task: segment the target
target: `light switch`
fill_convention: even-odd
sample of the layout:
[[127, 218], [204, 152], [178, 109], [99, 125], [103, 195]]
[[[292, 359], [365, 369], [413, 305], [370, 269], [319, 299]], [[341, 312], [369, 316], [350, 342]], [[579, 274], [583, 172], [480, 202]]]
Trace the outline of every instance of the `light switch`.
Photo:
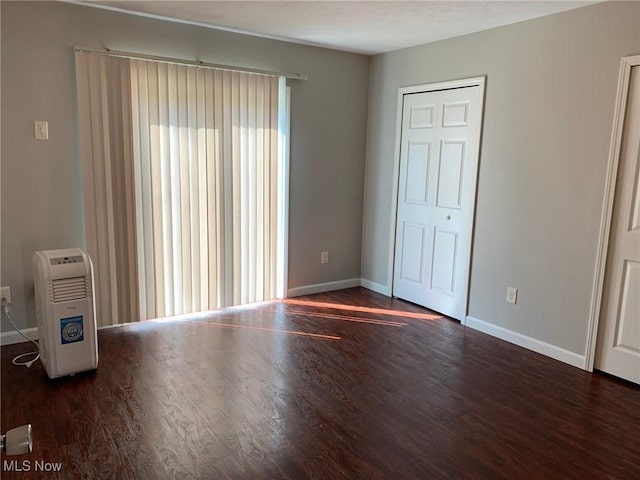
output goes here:
[[48, 140], [48, 122], [43, 120], [37, 120], [34, 122], [35, 130], [35, 138], [39, 140]]

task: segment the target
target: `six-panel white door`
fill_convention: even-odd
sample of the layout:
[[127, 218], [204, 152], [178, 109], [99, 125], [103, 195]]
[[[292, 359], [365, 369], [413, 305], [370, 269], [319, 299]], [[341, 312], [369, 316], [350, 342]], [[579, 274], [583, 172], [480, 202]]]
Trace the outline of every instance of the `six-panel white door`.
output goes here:
[[640, 66], [631, 68], [631, 73], [620, 155], [620, 160], [612, 220], [604, 288], [595, 362], [596, 368], [633, 382], [640, 384]]
[[479, 86], [468, 87], [404, 95], [402, 119], [393, 291], [393, 295], [424, 306], [462, 321], [466, 313], [468, 287], [481, 123], [480, 100], [481, 90]]

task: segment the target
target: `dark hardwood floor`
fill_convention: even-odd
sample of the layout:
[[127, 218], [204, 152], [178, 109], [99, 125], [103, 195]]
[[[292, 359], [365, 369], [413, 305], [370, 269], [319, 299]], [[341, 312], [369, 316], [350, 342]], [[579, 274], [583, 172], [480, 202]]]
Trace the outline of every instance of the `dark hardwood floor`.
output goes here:
[[[29, 370], [11, 365], [12, 357], [30, 349], [28, 343], [1, 348], [1, 432], [30, 421], [34, 429], [34, 453], [19, 457], [3, 457], [2, 479], [44, 478], [85, 479], [494, 479], [640, 479], [640, 388], [602, 375], [588, 373], [464, 327], [421, 308], [358, 288], [241, 308], [229, 309], [185, 321], [148, 322], [99, 331], [100, 362], [97, 372], [51, 381], [39, 363]], [[36, 462], [61, 462], [61, 473], [35, 472]], [[20, 466], [28, 459], [30, 472], [8, 471], [14, 458]]]

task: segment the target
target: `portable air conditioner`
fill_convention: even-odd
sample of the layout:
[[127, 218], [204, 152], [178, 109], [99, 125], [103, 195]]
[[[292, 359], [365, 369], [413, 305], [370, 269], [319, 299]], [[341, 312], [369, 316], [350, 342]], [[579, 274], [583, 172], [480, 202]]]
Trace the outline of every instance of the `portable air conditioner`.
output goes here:
[[33, 258], [35, 291], [40, 357], [47, 373], [51, 379], [97, 368], [98, 358], [92, 264], [88, 255], [79, 248], [35, 252]]

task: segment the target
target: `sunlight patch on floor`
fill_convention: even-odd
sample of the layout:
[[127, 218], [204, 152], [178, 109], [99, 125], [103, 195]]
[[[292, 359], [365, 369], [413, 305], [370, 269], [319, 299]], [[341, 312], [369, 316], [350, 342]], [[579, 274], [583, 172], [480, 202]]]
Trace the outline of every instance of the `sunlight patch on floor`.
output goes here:
[[404, 322], [397, 322], [385, 320], [380, 320], [368, 318], [336, 314], [309, 312], [302, 310], [289, 310], [286, 312], [270, 309], [260, 309], [259, 312], [273, 313], [293, 315], [307, 317], [322, 318], [333, 319], [352, 322], [397, 327], [407, 326], [408, 324]]
[[275, 329], [264, 327], [250, 326], [233, 324], [216, 322], [211, 322], [192, 320], [185, 320], [192, 324], [201, 325], [211, 327], [219, 327], [252, 330], [274, 333], [281, 333], [291, 335], [305, 336], [331, 340], [341, 340], [341, 337], [332, 335], [317, 334], [313, 333], [289, 330]]
[[280, 300], [283, 303], [289, 305], [296, 305], [323, 308], [327, 308], [354, 311], [375, 314], [394, 316], [426, 320], [432, 320], [441, 319], [444, 317], [439, 314], [425, 314], [414, 312], [368, 307], [321, 302], [293, 299]]

